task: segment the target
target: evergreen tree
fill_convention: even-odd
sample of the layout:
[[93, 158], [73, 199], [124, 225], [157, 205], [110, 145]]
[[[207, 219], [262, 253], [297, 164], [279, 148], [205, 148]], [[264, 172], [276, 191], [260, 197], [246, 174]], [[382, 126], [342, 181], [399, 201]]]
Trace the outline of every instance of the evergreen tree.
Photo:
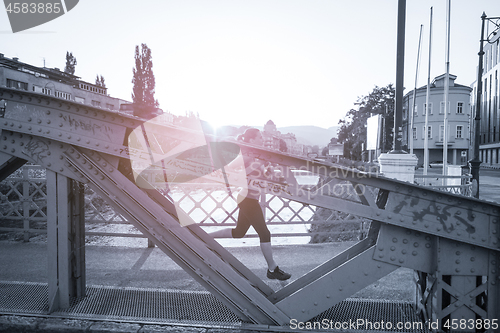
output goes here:
[[64, 72], [69, 74], [74, 75], [77, 62], [76, 58], [72, 55], [72, 52], [67, 52], [66, 55], [66, 63], [65, 67]]
[[138, 45], [135, 48], [135, 68], [133, 68], [133, 80], [132, 78], [133, 87], [132, 98], [134, 103], [141, 107], [152, 107], [156, 108], [160, 105], [154, 96], [155, 90], [155, 79], [152, 68], [153, 67], [151, 51], [146, 44], [142, 43], [140, 50]]
[[95, 84], [104, 88], [106, 88], [105, 81], [102, 75], [101, 76], [97, 75], [96, 74]]

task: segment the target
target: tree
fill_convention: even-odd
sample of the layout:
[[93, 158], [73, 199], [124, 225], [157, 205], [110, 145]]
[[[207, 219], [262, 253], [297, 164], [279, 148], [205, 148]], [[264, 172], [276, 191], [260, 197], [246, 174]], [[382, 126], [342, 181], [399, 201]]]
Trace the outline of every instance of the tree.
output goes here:
[[100, 87], [106, 88], [105, 81], [102, 75], [101, 76], [97, 75], [96, 74], [95, 84], [98, 86], [102, 86]]
[[154, 96], [155, 90], [155, 79], [152, 68], [153, 67], [151, 51], [146, 44], [142, 43], [140, 50], [138, 45], [135, 48], [135, 68], [133, 68], [133, 77], [132, 81], [133, 85], [133, 90], [132, 95], [133, 103], [142, 108], [152, 107], [156, 108], [160, 105]]
[[67, 52], [66, 55], [66, 63], [65, 67], [64, 72], [69, 74], [74, 75], [77, 62], [76, 58], [72, 55], [72, 52]]
[[383, 136], [385, 137], [384, 146], [381, 146], [382, 150], [386, 151], [391, 149], [394, 123], [394, 107], [395, 89], [391, 83], [386, 87], [375, 87], [371, 93], [367, 96], [358, 98], [356, 105], [359, 105], [359, 110], [352, 109], [347, 112], [345, 118], [339, 121], [341, 127], [338, 134], [338, 140], [344, 144], [344, 157], [354, 160], [361, 160], [364, 142], [366, 145], [366, 122], [369, 117], [376, 114], [381, 114], [385, 120], [385, 126]]

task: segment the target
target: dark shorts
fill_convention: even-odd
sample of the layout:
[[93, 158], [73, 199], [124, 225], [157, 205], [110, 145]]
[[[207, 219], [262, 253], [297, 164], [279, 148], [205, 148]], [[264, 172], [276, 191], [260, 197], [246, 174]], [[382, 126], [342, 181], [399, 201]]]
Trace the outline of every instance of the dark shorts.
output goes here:
[[266, 225], [261, 207], [258, 200], [249, 198], [246, 198], [238, 204], [239, 212], [237, 224], [236, 228], [232, 229], [232, 238], [242, 238], [247, 232], [251, 225], [255, 230], [259, 236], [261, 244], [262, 243], [270, 242], [271, 238], [270, 232]]

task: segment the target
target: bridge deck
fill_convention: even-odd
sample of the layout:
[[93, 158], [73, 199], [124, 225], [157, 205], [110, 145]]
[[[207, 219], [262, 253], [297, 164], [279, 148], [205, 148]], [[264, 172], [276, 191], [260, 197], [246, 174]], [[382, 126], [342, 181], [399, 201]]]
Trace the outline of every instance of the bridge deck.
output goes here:
[[[87, 286], [87, 296], [79, 299], [73, 298], [69, 308], [59, 310], [50, 315], [54, 317], [94, 320], [116, 320], [121, 322], [148, 323], [213, 327], [223, 327], [229, 329], [245, 328], [250, 329], [257, 329], [256, 325], [244, 323], [212, 295], [207, 292], [165, 290], [158, 289], [124, 288], [100, 286]], [[374, 300], [349, 298], [345, 300], [310, 320], [311, 323], [321, 322], [325, 319], [334, 323], [347, 323], [351, 320], [362, 319], [372, 323], [389, 322], [394, 323], [418, 323], [419, 319], [410, 303], [402, 301]], [[0, 298], [0, 313], [31, 314], [48, 315], [48, 286], [44, 283], [10, 282], [0, 282], [3, 297]], [[424, 329], [414, 328], [400, 330], [394, 329], [390, 332], [424, 333], [428, 331], [424, 324]], [[357, 331], [368, 332], [364, 326]]]

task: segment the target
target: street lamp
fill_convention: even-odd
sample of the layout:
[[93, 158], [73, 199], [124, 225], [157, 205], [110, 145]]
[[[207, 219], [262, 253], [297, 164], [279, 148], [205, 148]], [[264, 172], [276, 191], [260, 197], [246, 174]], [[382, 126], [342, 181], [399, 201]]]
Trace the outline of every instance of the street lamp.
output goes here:
[[[484, 57], [483, 44], [484, 41], [489, 42], [497, 33], [500, 28], [500, 17], [494, 17], [488, 18], [484, 12], [481, 17], [482, 21], [480, 45], [478, 70], [477, 87], [477, 94], [475, 115], [474, 122], [474, 136], [473, 159], [469, 161], [472, 177], [472, 179], [476, 181], [476, 192], [474, 195], [475, 198], [479, 198], [479, 170], [481, 162], [479, 155], [480, 133], [480, 120], [482, 89], [483, 55]], [[495, 25], [496, 28], [490, 33], [486, 39], [484, 39], [484, 30], [486, 21], [490, 22]], [[497, 19], [497, 22], [492, 21]]]

